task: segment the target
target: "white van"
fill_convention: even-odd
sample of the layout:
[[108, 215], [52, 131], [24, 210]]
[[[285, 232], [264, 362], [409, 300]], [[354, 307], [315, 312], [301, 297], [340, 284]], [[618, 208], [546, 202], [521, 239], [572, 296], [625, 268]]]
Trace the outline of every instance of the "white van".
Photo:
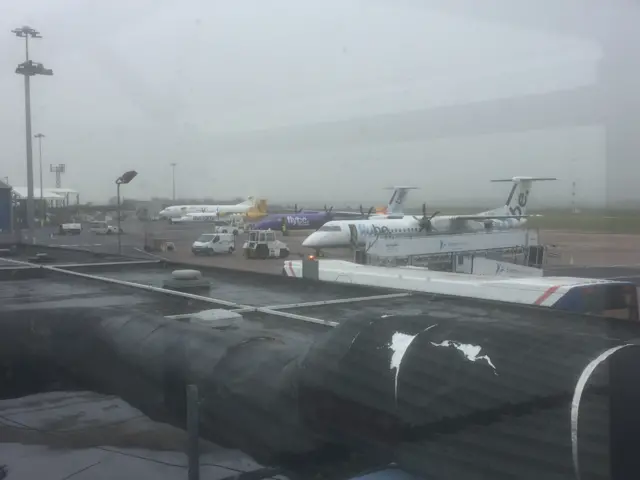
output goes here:
[[203, 254], [212, 255], [216, 253], [233, 253], [235, 249], [234, 240], [234, 235], [230, 233], [207, 233], [202, 235], [192, 244], [192, 254], [197, 255]]
[[60, 224], [58, 234], [61, 235], [74, 234], [79, 235], [82, 231], [82, 227], [80, 223], [66, 223], [64, 224]]
[[[90, 232], [97, 234], [114, 234], [118, 232], [118, 227], [110, 225], [104, 221], [95, 221], [90, 224]], [[121, 233], [123, 233], [122, 230], [121, 228]]]

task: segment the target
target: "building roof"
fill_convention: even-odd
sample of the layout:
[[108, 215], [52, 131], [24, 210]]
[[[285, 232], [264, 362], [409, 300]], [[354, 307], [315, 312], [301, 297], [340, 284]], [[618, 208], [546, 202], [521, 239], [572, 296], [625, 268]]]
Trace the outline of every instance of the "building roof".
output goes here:
[[75, 190], [67, 188], [49, 188], [44, 190], [47, 191], [57, 194], [65, 195], [68, 194], [78, 194], [79, 192]]
[[[286, 277], [199, 267], [212, 286], [198, 296], [162, 292], [157, 289], [177, 265], [164, 262], [126, 264], [117, 256], [99, 264], [87, 253], [62, 253], [55, 269], [18, 265], [0, 272], [0, 351], [4, 355], [45, 355], [49, 347], [57, 364], [72, 366], [75, 379], [90, 378], [92, 388], [116, 394], [144, 413], [162, 418], [162, 405], [188, 378], [202, 390], [202, 435], [218, 443], [245, 451], [261, 462], [278, 462], [288, 454], [313, 452], [326, 442], [371, 453], [372, 466], [387, 454], [397, 463], [434, 478], [510, 478], [527, 471], [528, 478], [572, 478], [570, 411], [576, 383], [588, 363], [610, 347], [639, 339], [640, 325], [576, 315], [543, 308], [386, 291], [365, 287], [325, 284]], [[608, 469], [611, 419], [607, 395], [589, 394], [580, 407], [580, 452], [582, 475], [597, 477]], [[165, 318], [212, 308], [232, 310], [243, 315], [243, 321], [232, 327], [204, 327]], [[18, 259], [31, 257], [37, 248], [27, 247]], [[596, 375], [593, 382], [607, 386], [607, 375]], [[46, 343], [39, 335], [51, 337]]]
[[[48, 200], [65, 200], [65, 196], [56, 193], [50, 189], [45, 189], [41, 192], [43, 193], [42, 198]], [[20, 186], [13, 186], [13, 190], [16, 196], [21, 199], [26, 199], [28, 196], [28, 188]], [[39, 200], [40, 196], [40, 189], [34, 186], [34, 198]]]
[[4, 182], [0, 180], [0, 189], [11, 189], [11, 186]]

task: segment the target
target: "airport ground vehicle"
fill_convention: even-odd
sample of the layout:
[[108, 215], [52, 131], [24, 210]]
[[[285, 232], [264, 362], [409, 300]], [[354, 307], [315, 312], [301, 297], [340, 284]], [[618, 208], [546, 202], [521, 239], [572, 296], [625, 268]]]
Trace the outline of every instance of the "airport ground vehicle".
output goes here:
[[[118, 234], [118, 227], [111, 225], [104, 221], [98, 221], [90, 223], [90, 232], [97, 234], [107, 234], [105, 235], [114, 234]], [[122, 227], [119, 233], [123, 233]]]
[[246, 229], [244, 223], [241, 221], [233, 220], [231, 221], [221, 221], [215, 223], [214, 231], [218, 233], [230, 233], [234, 235], [244, 234]]
[[234, 235], [230, 233], [206, 233], [201, 235], [192, 245], [192, 253], [195, 255], [211, 255], [219, 253], [227, 253], [232, 254], [235, 250], [234, 239]]
[[59, 227], [58, 234], [60, 235], [75, 234], [81, 234], [82, 230], [82, 225], [79, 223], [67, 223], [63, 224], [60, 224]]
[[[383, 267], [357, 264], [340, 260], [312, 260], [318, 262], [317, 280], [375, 286], [410, 291], [417, 291], [443, 295], [491, 300], [545, 307], [586, 314], [639, 321], [638, 289], [634, 283], [626, 281], [567, 277], [526, 277], [518, 278], [496, 277], [433, 271], [415, 267]], [[303, 278], [303, 261], [298, 260], [292, 261], [284, 261], [283, 275]]]
[[254, 230], [249, 232], [249, 239], [244, 243], [243, 248], [244, 256], [249, 259], [285, 258], [290, 254], [287, 244], [277, 239], [274, 231], [267, 230], [267, 231]]

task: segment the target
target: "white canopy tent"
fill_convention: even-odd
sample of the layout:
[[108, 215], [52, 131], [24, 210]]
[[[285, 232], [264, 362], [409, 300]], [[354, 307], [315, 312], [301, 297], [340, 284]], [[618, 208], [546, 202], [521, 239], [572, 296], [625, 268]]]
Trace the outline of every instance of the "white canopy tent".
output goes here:
[[[70, 189], [44, 188], [42, 191], [42, 199], [46, 201], [48, 205], [55, 207], [60, 207], [69, 205], [69, 198], [72, 194], [76, 196], [76, 204], [79, 203], [79, 194], [77, 191]], [[28, 196], [28, 191], [27, 187], [17, 186], [12, 187], [14, 195], [18, 200], [26, 199]], [[41, 193], [39, 188], [34, 187], [34, 199], [38, 201], [41, 197]]]

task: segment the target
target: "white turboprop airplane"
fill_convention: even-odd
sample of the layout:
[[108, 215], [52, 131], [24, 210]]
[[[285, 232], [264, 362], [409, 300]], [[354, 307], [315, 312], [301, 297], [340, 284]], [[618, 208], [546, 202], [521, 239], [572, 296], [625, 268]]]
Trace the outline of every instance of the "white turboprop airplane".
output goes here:
[[533, 181], [557, 180], [549, 177], [514, 177], [510, 179], [491, 180], [495, 182], [513, 182], [513, 186], [504, 206], [496, 209], [471, 215], [460, 215], [438, 216], [439, 211], [428, 217], [423, 206], [423, 217], [404, 215], [382, 215], [360, 220], [340, 220], [327, 222], [319, 229], [310, 235], [303, 241], [302, 246], [319, 250], [325, 248], [350, 247], [352, 235], [350, 225], [358, 232], [355, 236], [358, 245], [364, 246], [368, 236], [380, 234], [417, 234], [422, 231], [427, 234], [434, 233], [453, 233], [484, 230], [505, 229], [523, 226], [527, 220], [526, 210]]
[[246, 201], [233, 205], [178, 205], [168, 207], [159, 212], [159, 216], [171, 219], [177, 219], [191, 215], [223, 216], [229, 214], [241, 214], [246, 213], [257, 205], [254, 197], [249, 197]]

